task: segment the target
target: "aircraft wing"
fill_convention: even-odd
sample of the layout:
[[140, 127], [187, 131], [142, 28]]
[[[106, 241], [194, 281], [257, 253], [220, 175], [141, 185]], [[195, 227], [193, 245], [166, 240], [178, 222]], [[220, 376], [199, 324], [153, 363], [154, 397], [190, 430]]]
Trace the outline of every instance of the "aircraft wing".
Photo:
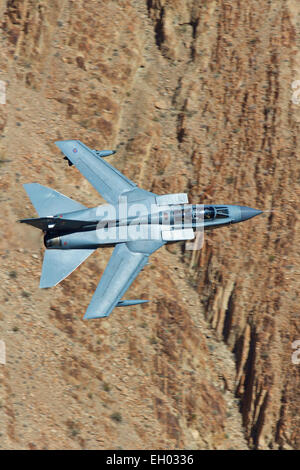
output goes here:
[[64, 141], [57, 141], [56, 144], [71, 163], [75, 165], [76, 167], [94, 187], [106, 201], [112, 204], [117, 204], [119, 196], [123, 193], [130, 191], [138, 186], [137, 185], [112, 166], [94, 151], [78, 140], [68, 140]]
[[[86, 319], [104, 317], [108, 316], [117, 305], [120, 300], [144, 266], [147, 264], [150, 253], [161, 247], [166, 242], [149, 242], [139, 242], [121, 243], [115, 246], [113, 253], [108, 263], [96, 290], [84, 317]], [[133, 251], [139, 248], [144, 251]], [[144, 244], [141, 247], [140, 243]]]
[[148, 261], [148, 255], [143, 253], [130, 251], [126, 244], [127, 243], [121, 243], [116, 246], [104, 272], [84, 317], [86, 319], [102, 317], [108, 316], [120, 300], [133, 281]]

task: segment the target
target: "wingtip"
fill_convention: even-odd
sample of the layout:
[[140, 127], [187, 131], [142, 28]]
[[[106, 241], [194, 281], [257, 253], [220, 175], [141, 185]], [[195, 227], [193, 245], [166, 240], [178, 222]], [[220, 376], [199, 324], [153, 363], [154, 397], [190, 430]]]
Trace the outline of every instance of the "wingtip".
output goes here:
[[109, 315], [94, 314], [86, 312], [83, 318], [85, 320], [89, 320], [99, 318], [104, 318], [108, 316]]
[[25, 190], [27, 191], [27, 188], [32, 187], [32, 185], [35, 185], [39, 183], [25, 183], [22, 185]]
[[62, 144], [64, 141], [55, 141], [55, 145], [60, 148]]
[[45, 280], [42, 276], [40, 279], [39, 289], [40, 288], [42, 289], [54, 287], [59, 283], [57, 282], [53, 283], [53, 282], [51, 283], [50, 281], [50, 284], [48, 280], [48, 283], [46, 278]]
[[53, 285], [47, 285], [47, 283], [40, 282], [39, 287], [39, 288], [44, 289], [53, 287]]
[[59, 148], [61, 149], [64, 146], [68, 143], [73, 142], [79, 142], [79, 141], [74, 139], [71, 139], [67, 140], [63, 140], [55, 141], [55, 145]]

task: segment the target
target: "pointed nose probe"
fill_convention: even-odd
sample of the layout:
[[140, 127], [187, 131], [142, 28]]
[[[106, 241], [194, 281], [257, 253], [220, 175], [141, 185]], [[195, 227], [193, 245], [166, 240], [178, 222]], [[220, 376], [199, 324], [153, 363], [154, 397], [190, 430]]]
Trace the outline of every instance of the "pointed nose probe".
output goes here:
[[241, 221], [244, 221], [254, 217], [262, 213], [262, 211], [245, 206], [240, 206], [241, 216]]
[[229, 208], [229, 212], [231, 220], [231, 223], [236, 223], [244, 221], [256, 216], [262, 213], [262, 211], [245, 206], [234, 205], [230, 205]]

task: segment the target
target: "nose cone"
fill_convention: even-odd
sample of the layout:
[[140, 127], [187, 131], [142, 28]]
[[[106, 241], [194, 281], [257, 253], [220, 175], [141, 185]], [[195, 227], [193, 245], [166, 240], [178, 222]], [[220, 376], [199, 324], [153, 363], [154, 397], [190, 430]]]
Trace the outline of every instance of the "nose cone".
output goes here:
[[256, 216], [262, 213], [262, 211], [245, 206], [240, 206], [241, 214], [241, 221], [244, 221]]

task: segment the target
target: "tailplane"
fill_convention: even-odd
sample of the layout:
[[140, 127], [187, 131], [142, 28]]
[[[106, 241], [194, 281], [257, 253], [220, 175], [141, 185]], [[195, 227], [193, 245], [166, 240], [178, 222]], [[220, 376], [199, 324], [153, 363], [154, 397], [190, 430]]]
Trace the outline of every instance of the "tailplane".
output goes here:
[[83, 205], [52, 189], [41, 185], [37, 183], [32, 183], [28, 184], [23, 185], [31, 201], [37, 212], [40, 217], [45, 217], [53, 215], [60, 213], [66, 213], [85, 209], [87, 208]]
[[45, 253], [40, 282], [40, 288], [46, 288], [55, 286], [70, 274], [96, 250], [92, 249], [72, 249], [68, 250], [50, 249], [45, 251]]

